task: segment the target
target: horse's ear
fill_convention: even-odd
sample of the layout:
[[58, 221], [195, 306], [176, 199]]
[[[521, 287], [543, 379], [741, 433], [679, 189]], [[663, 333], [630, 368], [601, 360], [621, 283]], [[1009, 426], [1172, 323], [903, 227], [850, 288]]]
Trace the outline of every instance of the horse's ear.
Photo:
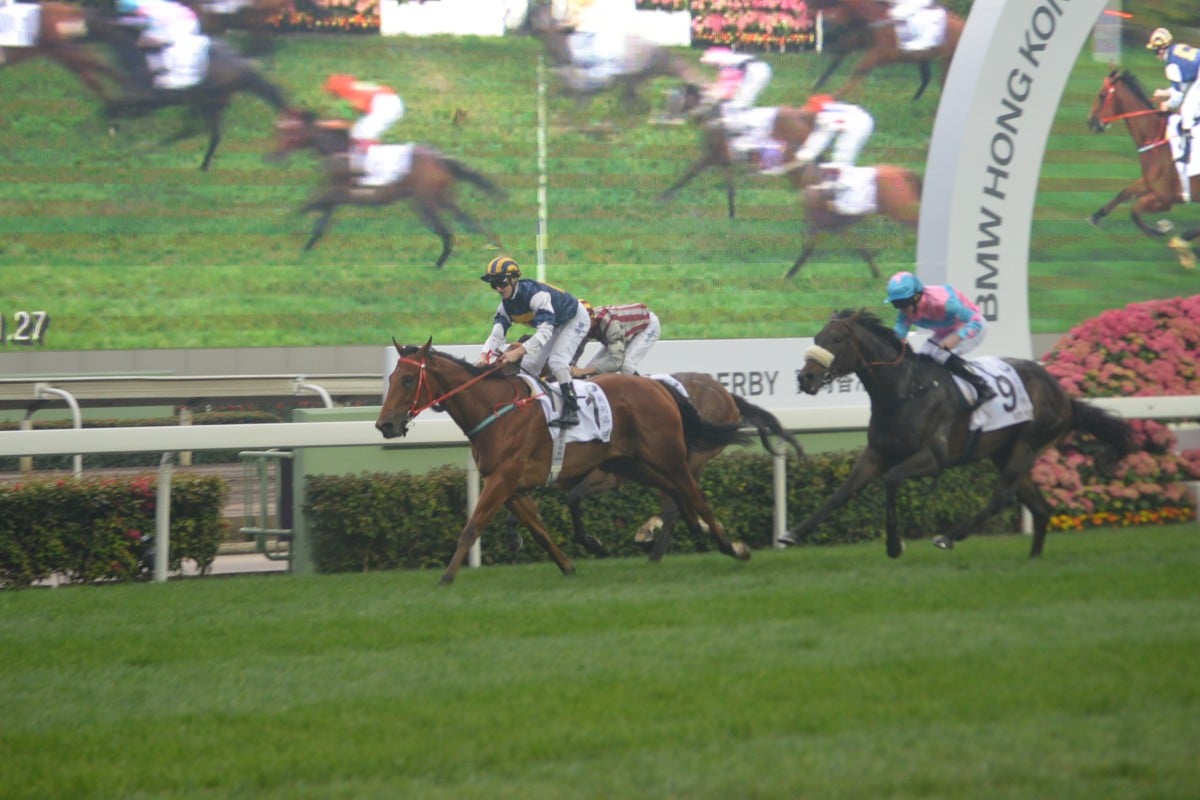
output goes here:
[[432, 340], [432, 336], [430, 336], [426, 343], [420, 348], [418, 355], [423, 358], [423, 357], [427, 356], [431, 346]]
[[397, 352], [402, 355], [402, 349], [397, 341], [393, 335], [392, 340], [393, 344]]

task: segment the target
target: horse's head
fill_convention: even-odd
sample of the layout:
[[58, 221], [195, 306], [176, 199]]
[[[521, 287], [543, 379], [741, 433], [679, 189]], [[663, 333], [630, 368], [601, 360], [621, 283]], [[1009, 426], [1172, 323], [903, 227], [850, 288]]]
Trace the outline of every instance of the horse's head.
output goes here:
[[797, 374], [798, 386], [801, 391], [813, 396], [825, 385], [838, 378], [855, 372], [862, 367], [895, 360], [895, 350], [899, 343], [894, 334], [877, 316], [863, 309], [837, 311], [814, 339], [814, 344], [805, 352], [805, 365]]
[[1113, 67], [1105, 78], [1091, 108], [1087, 121], [1089, 129], [1097, 133], [1103, 133], [1111, 122], [1138, 116], [1148, 116], [1155, 113], [1155, 104], [1147, 95], [1139, 80], [1131, 73]]
[[432, 392], [429, 388], [427, 373], [432, 338], [419, 348], [411, 347], [401, 347], [393, 338], [393, 344], [399, 356], [396, 366], [389, 378], [386, 395], [375, 426], [386, 440], [406, 435], [413, 417], [421, 410], [421, 395], [423, 391], [432, 398]]
[[275, 123], [276, 149], [265, 157], [269, 161], [283, 161], [295, 151], [307, 149], [313, 149], [324, 155], [346, 151], [349, 140], [349, 123], [342, 120], [319, 120], [314, 112], [301, 109], [287, 109], [279, 114]]

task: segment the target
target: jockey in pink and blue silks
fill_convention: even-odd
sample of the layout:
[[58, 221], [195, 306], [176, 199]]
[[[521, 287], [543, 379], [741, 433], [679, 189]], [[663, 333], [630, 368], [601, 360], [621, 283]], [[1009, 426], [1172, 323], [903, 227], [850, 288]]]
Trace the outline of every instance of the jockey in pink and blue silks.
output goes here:
[[921, 355], [927, 355], [970, 384], [977, 392], [976, 408], [995, 396], [995, 392], [962, 356], [981, 344], [986, 331], [986, 322], [979, 308], [964, 294], [948, 285], [926, 286], [911, 272], [897, 272], [889, 279], [886, 299], [898, 312], [894, 330], [900, 340], [905, 340], [912, 327], [917, 326], [931, 331], [930, 337], [916, 352]]

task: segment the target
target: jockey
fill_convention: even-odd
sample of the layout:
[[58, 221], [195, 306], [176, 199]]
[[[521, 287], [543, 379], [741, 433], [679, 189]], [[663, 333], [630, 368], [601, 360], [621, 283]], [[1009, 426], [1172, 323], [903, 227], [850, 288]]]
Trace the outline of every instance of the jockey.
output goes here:
[[[496, 358], [507, 363], [515, 363], [523, 357], [522, 369], [534, 376], [540, 375], [544, 366], [548, 368], [562, 390], [563, 406], [561, 415], [553, 424], [563, 428], [578, 425], [578, 403], [573, 387], [570, 362], [588, 334], [590, 322], [586, 308], [569, 293], [543, 283], [521, 278], [519, 266], [511, 257], [497, 256], [489, 264], [480, 279], [500, 293], [501, 301], [495, 314], [492, 332], [485, 343], [477, 365], [482, 366]], [[534, 334], [524, 342], [505, 349], [507, 331], [515, 321], [535, 328]]]
[[363, 115], [350, 128], [350, 161], [352, 170], [363, 174], [360, 184], [371, 185], [371, 170], [369, 160], [372, 148], [380, 143], [388, 129], [402, 118], [405, 110], [401, 98], [389, 86], [361, 80], [350, 74], [332, 74], [326, 80], [322, 89], [346, 102]]
[[895, 274], [888, 281], [886, 299], [898, 312], [894, 328], [897, 337], [904, 341], [913, 325], [932, 330], [930, 336], [917, 352], [930, 357], [956, 376], [965, 380], [976, 390], [977, 396], [973, 409], [977, 408], [995, 396], [995, 392], [983, 377], [976, 372], [962, 356], [981, 344], [986, 332], [986, 322], [978, 306], [961, 292], [948, 285], [926, 286], [912, 272], [902, 271]]
[[722, 124], [730, 138], [729, 145], [735, 155], [744, 155], [768, 145], [769, 131], [760, 131], [754, 104], [771, 80], [772, 71], [769, 65], [752, 54], [738, 53], [724, 47], [712, 47], [705, 51], [699, 62], [718, 67], [717, 80], [705, 90], [708, 103], [719, 104]]
[[637, 374], [638, 365], [661, 335], [661, 325], [658, 317], [643, 304], [634, 304], [594, 307], [581, 300], [591, 319], [591, 325], [573, 360], [578, 360], [588, 339], [601, 342], [602, 348], [586, 367], [571, 367], [573, 377], [584, 378], [606, 373]]
[[1200, 51], [1188, 44], [1174, 43], [1172, 33], [1167, 28], [1157, 28], [1151, 35], [1146, 47], [1154, 51], [1157, 57], [1165, 62], [1164, 75], [1170, 83], [1170, 88], [1154, 90], [1153, 99], [1160, 102], [1159, 110], [1174, 113], [1167, 126], [1167, 133], [1175, 153], [1185, 201], [1190, 200], [1188, 188], [1187, 165], [1190, 155], [1191, 138], [1200, 112], [1200, 90], [1197, 86], [1200, 75]]
[[804, 111], [813, 114], [813, 129], [795, 155], [793, 162], [770, 170], [771, 174], [777, 174], [806, 166], [815, 160], [833, 144], [830, 160], [823, 167], [824, 178], [834, 188], [838, 187], [843, 168], [854, 167], [857, 158], [874, 128], [874, 118], [860, 106], [837, 101], [832, 95], [814, 95], [805, 103]]
[[116, 9], [122, 16], [120, 23], [143, 29], [137, 41], [137, 47], [147, 51], [146, 62], [153, 77], [153, 86], [160, 89], [182, 89], [194, 86], [204, 79], [207, 69], [209, 37], [202, 35], [199, 20], [194, 11], [186, 5], [170, 0], [117, 0]]

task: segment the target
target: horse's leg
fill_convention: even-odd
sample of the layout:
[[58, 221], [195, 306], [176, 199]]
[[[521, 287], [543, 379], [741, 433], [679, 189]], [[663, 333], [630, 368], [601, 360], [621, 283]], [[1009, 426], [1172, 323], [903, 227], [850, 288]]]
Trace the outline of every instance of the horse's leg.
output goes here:
[[702, 172], [711, 167], [717, 165], [718, 161], [710, 155], [705, 155], [691, 164], [680, 178], [658, 196], [660, 202], [670, 201], [680, 190]]
[[816, 245], [820, 238], [820, 235], [810, 231], [806, 238], [801, 252], [792, 266], [785, 275], [785, 279], [790, 279], [795, 276], [816, 249]]
[[332, 215], [334, 209], [334, 205], [315, 205], [311, 203], [305, 207], [304, 211], [315, 210], [320, 210], [321, 212], [313, 228], [310, 236], [303, 249], [306, 252], [312, 249], [318, 241], [324, 234]]
[[608, 485], [609, 474], [601, 471], [594, 471], [569, 491], [567, 495], [567, 503], [572, 522], [574, 539], [590, 553], [598, 557], [605, 557], [609, 554], [601, 541], [587, 532], [582, 513], [582, 502], [585, 497], [612, 487], [617, 484]]
[[931, 61], [922, 61], [918, 63], [919, 79], [919, 85], [912, 99], [915, 101], [921, 97], [930, 82], [932, 75]]
[[476, 233], [485, 237], [490, 245], [497, 248], [501, 248], [502, 246], [493, 232], [484, 226], [475, 218], [461, 209], [455, 202], [447, 200], [443, 203], [443, 207], [450, 211], [460, 222], [466, 228], [472, 232]]
[[[651, 561], [660, 561], [668, 550], [674, 529], [681, 515], [677, 506], [665, 493], [662, 498], [662, 503], [658, 517], [661, 528], [659, 533], [655, 536], [649, 557]], [[707, 526], [701, 519], [700, 524], [703, 530], [707, 532]]]
[[1002, 476], [987, 505], [973, 517], [955, 527], [947, 534], [934, 536], [932, 541], [935, 546], [945, 550], [953, 549], [954, 543], [968, 538], [970, 534], [986, 521], [1004, 508], [1012, 503], [1015, 495], [1014, 483]]
[[453, 234], [435, 210], [418, 201], [417, 206], [419, 215], [426, 225], [438, 235], [442, 244], [442, 250], [435, 264], [435, 268], [442, 268], [452, 252], [453, 246]]
[[506, 529], [505, 538], [506, 546], [510, 553], [514, 556], [522, 550], [524, 546], [524, 540], [522, 535], [517, 528], [518, 520], [514, 514], [510, 511], [507, 516], [506, 521]]
[[726, 188], [728, 219], [735, 219], [735, 198], [734, 167], [732, 162], [725, 162], [723, 170]]
[[1111, 200], [1088, 217], [1088, 221], [1094, 226], [1098, 226], [1101, 220], [1109, 214], [1116, 208], [1123, 203], [1128, 201], [1145, 192], [1144, 180], [1139, 179], [1139, 181], [1124, 189], [1120, 192]]
[[1017, 496], [1020, 502], [1030, 511], [1033, 522], [1033, 534], [1031, 546], [1030, 557], [1035, 558], [1042, 554], [1049, 522], [1052, 515], [1052, 509], [1033, 479], [1031, 473], [1025, 473], [1017, 482]]
[[819, 77], [813, 87], [814, 93], [821, 88], [846, 59], [849, 51], [834, 54], [830, 60], [829, 64]]
[[819, 524], [834, 511], [846, 504], [849, 500], [871, 481], [882, 474], [884, 466], [882, 455], [868, 446], [860, 455], [847, 478], [821, 507], [801, 523], [797, 529], [787, 531], [779, 537], [779, 541], [785, 544], [797, 544]]
[[209, 143], [204, 155], [200, 168], [203, 172], [208, 169], [216, 149], [222, 138], [221, 129], [221, 122], [223, 114], [223, 108], [212, 108], [204, 112], [205, 117], [208, 124], [209, 136]]
[[[460, 534], [455, 551], [439, 582], [444, 585], [453, 583], [457, 573], [471, 548], [502, 503], [506, 502], [514, 490], [515, 485], [494, 473], [485, 480], [474, 510]], [[508, 508], [516, 513], [516, 509], [510, 504]]]
[[856, 250], [867, 264], [869, 267], [874, 278], [879, 279], [881, 275], [875, 260], [873, 252], [867, 248], [861, 247]]
[[891, 558], [897, 558], [904, 553], [904, 543], [899, 535], [898, 526], [897, 497], [898, 483], [889, 483], [885, 485], [886, 508], [885, 516], [886, 548], [887, 555]]
[[527, 495], [517, 495], [509, 498], [505, 503], [510, 512], [516, 515], [521, 522], [531, 533], [540, 546], [547, 552], [558, 567], [563, 575], [575, 575], [575, 567], [569, 558], [552, 540], [548, 534], [535, 502]]

